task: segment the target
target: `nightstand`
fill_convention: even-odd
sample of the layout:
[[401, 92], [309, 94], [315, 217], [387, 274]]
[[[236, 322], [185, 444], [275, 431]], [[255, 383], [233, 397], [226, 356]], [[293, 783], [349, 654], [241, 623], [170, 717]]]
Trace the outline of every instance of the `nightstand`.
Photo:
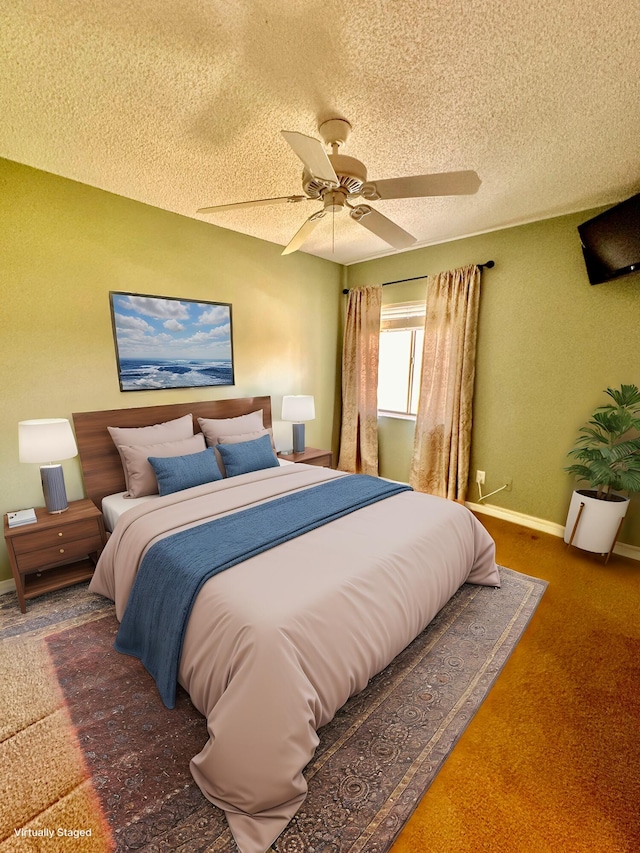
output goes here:
[[280, 453], [277, 455], [282, 459], [296, 463], [303, 463], [323, 467], [327, 467], [331, 468], [333, 463], [333, 456], [332, 452], [328, 450], [309, 447], [306, 447], [304, 451], [299, 453], [282, 454]]
[[4, 534], [21, 610], [26, 614], [26, 599], [30, 599], [47, 592], [75, 584], [91, 578], [99, 555], [106, 542], [106, 535], [102, 514], [90, 499], [69, 502], [68, 511], [58, 514], [51, 514], [44, 508], [36, 508], [37, 522], [9, 529], [6, 514], [4, 520]]

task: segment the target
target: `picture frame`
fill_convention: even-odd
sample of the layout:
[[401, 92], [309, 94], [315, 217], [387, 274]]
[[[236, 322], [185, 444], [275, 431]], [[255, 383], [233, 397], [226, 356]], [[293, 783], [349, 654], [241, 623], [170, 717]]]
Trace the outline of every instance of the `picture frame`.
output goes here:
[[232, 305], [227, 303], [115, 291], [110, 291], [109, 297], [119, 383], [121, 392], [235, 385], [233, 352]]

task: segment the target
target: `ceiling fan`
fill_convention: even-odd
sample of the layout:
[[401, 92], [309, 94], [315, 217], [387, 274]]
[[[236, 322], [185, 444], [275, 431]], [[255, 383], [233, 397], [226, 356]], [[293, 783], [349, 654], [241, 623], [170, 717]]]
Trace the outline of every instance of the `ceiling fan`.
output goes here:
[[208, 214], [247, 207], [311, 201], [322, 202], [323, 207], [309, 216], [282, 252], [284, 256], [298, 250], [308, 238], [320, 220], [329, 213], [337, 213], [348, 208], [350, 217], [396, 249], [404, 249], [416, 242], [416, 238], [366, 203], [352, 204], [352, 200], [361, 197], [368, 201], [394, 199], [473, 194], [477, 192], [481, 182], [475, 171], [458, 171], [372, 181], [368, 181], [365, 164], [355, 158], [338, 153], [340, 146], [347, 142], [352, 126], [344, 119], [337, 118], [325, 121], [319, 127], [319, 132], [326, 145], [332, 149], [327, 155], [320, 140], [298, 132], [282, 131], [283, 136], [304, 165], [302, 187], [305, 194], [247, 201], [200, 208], [197, 213]]

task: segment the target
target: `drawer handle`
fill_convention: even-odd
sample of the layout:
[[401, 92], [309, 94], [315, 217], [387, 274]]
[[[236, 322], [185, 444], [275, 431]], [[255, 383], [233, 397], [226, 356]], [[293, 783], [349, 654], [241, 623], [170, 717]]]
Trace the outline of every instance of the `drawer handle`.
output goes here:
[[61, 537], [63, 536], [63, 533], [62, 532], [58, 532], [58, 536]]
[[59, 553], [63, 554], [65, 551], [64, 547], [63, 549], [62, 547], [60, 550], [59, 548]]

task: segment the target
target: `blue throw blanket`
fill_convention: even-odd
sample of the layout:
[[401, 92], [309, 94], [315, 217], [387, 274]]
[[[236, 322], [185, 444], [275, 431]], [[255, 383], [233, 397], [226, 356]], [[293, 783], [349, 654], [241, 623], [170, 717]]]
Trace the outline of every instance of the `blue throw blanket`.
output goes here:
[[174, 708], [178, 669], [187, 622], [197, 595], [204, 583], [214, 575], [242, 561], [351, 512], [411, 488], [366, 475], [350, 475], [305, 489], [168, 536], [151, 547], [141, 562], [116, 639], [115, 648], [119, 651], [139, 658], [155, 680], [163, 702], [169, 708]]

